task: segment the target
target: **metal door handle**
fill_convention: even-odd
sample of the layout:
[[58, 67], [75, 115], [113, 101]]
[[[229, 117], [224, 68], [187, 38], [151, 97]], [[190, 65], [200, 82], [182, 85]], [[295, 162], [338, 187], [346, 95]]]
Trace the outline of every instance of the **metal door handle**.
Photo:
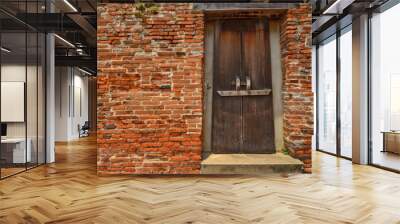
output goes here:
[[238, 77], [237, 75], [235, 84], [236, 86], [236, 91], [239, 91], [240, 90], [241, 82], [239, 75]]
[[240, 89], [241, 84], [241, 80], [240, 80], [239, 76], [235, 76], [237, 77], [233, 80], [232, 79], [231, 85], [235, 87], [236, 90]]
[[251, 86], [251, 80], [249, 76], [246, 76], [246, 90], [250, 90]]
[[246, 81], [244, 82], [242, 82], [239, 76], [236, 76], [236, 79], [232, 81], [232, 85], [234, 85], [236, 90], [236, 91], [240, 91], [241, 86], [246, 86], [246, 90], [250, 90], [251, 88], [251, 80], [249, 76], [246, 76]]

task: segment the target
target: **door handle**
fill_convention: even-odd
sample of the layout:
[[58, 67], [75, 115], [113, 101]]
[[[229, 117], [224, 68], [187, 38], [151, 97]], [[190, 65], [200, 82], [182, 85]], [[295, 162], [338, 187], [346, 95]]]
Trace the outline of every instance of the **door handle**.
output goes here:
[[250, 90], [251, 88], [251, 80], [249, 76], [246, 76], [246, 81], [244, 82], [242, 82], [239, 76], [236, 76], [236, 79], [232, 81], [232, 85], [234, 85], [237, 92], [238, 91], [239, 91], [241, 87], [242, 86], [246, 86], [246, 90]]
[[246, 90], [250, 90], [251, 86], [251, 80], [249, 76], [246, 76]]
[[235, 80], [232, 81], [232, 85], [235, 86], [236, 91], [240, 90], [241, 85], [241, 81], [239, 76], [236, 76]]
[[238, 75], [236, 78], [236, 91], [240, 90], [241, 82], [240, 78]]

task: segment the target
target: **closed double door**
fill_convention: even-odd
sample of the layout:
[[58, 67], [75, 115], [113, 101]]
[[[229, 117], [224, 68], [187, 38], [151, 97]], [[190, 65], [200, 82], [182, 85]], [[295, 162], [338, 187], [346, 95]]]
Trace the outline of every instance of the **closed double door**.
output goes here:
[[244, 20], [220, 20], [215, 23], [213, 75], [213, 105], [212, 128], [212, 153], [275, 153], [274, 134], [272, 88], [270, 61], [270, 54], [268, 24], [268, 19], [246, 19]]

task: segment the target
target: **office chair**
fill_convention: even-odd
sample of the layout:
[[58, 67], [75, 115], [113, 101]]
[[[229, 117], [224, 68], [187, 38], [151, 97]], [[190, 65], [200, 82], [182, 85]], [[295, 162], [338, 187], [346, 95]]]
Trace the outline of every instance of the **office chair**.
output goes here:
[[79, 124], [78, 126], [79, 130], [79, 138], [81, 137], [85, 137], [89, 136], [89, 132], [90, 128], [89, 121], [85, 121], [84, 125], [83, 126], [79, 128]]

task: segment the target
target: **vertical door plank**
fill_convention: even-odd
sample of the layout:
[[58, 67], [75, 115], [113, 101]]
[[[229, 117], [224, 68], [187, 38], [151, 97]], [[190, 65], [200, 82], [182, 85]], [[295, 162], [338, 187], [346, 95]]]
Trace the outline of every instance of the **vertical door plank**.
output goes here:
[[238, 153], [240, 149], [241, 111], [240, 105], [241, 101], [241, 97], [222, 97], [216, 92], [220, 90], [234, 90], [235, 88], [232, 82], [240, 72], [240, 32], [236, 29], [236, 25], [235, 21], [225, 21], [216, 21], [214, 67], [214, 81], [213, 114], [213, 136], [212, 140], [213, 150], [212, 148], [213, 153]]
[[[247, 96], [243, 97], [243, 138], [242, 153], [275, 153], [275, 148], [272, 95], [266, 96]], [[258, 21], [247, 24], [248, 28], [242, 33], [242, 43], [244, 74], [250, 77], [251, 81], [251, 89], [262, 89], [267, 88], [272, 89], [272, 85], [270, 63], [270, 49], [269, 44], [268, 21], [259, 19]]]

